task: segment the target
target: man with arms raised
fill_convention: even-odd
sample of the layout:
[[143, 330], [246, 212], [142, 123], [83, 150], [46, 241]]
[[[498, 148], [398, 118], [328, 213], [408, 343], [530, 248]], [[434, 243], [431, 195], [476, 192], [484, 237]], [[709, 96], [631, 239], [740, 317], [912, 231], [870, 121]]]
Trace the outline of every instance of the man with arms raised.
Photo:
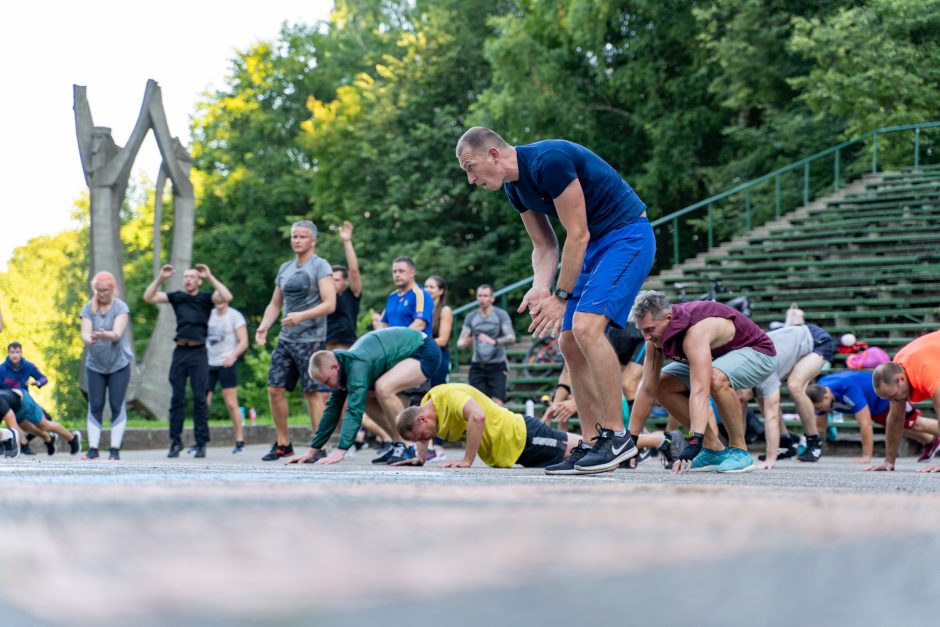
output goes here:
[[[534, 284], [524, 297], [518, 311], [529, 310], [533, 320], [529, 330], [538, 336], [561, 332], [560, 346], [572, 373], [572, 386], [579, 403], [583, 425], [601, 424], [600, 430], [584, 429], [584, 438], [596, 442], [591, 452], [575, 460], [572, 456], [559, 465], [586, 473], [610, 471], [638, 453], [637, 447], [623, 427], [620, 400], [620, 371], [614, 350], [604, 336], [607, 325], [622, 327], [635, 297], [652, 266], [655, 250], [655, 239], [645, 213], [646, 205], [613, 167], [585, 147], [563, 140], [548, 140], [513, 148], [491, 129], [475, 127], [466, 131], [457, 144], [456, 155], [470, 183], [492, 190], [503, 189], [520, 216], [533, 244]], [[560, 249], [548, 217], [558, 218], [566, 232], [559, 276], [554, 282]]]
[[[208, 324], [214, 306], [213, 297], [220, 301], [231, 302], [232, 294], [224, 284], [216, 278], [205, 264], [197, 264], [183, 273], [183, 290], [166, 293], [159, 290], [162, 283], [174, 274], [174, 266], [167, 264], [162, 267], [159, 274], [144, 292], [143, 299], [150, 304], [170, 304], [174, 310], [177, 326], [175, 339], [176, 346], [173, 353], [169, 374], [172, 393], [169, 411], [169, 425], [170, 447], [167, 457], [176, 459], [182, 449], [182, 436], [186, 403], [185, 386], [188, 378], [193, 396], [193, 421], [195, 441], [195, 457], [205, 457], [210, 435], [208, 424], [208, 405], [207, 401], [209, 370], [207, 346]], [[209, 281], [215, 291], [199, 291], [204, 279]]]
[[[398, 393], [422, 384], [434, 374], [440, 363], [440, 351], [434, 339], [416, 330], [405, 327], [395, 327], [373, 331], [359, 338], [349, 350], [317, 351], [310, 360], [309, 377], [333, 390], [308, 452], [290, 463], [315, 461], [319, 464], [340, 463], [354, 442], [362, 422], [363, 413], [367, 411], [394, 440], [393, 447], [372, 463], [393, 463], [412, 457], [413, 453], [400, 436], [395, 425], [395, 418], [404, 408]], [[338, 448], [320, 460], [321, 452], [338, 424], [345, 402], [346, 408]]]
[[[886, 453], [884, 463], [866, 469], [878, 471], [894, 470], [900, 440], [904, 426], [904, 419], [907, 412], [907, 404], [930, 400], [937, 415], [940, 416], [940, 330], [921, 337], [906, 345], [897, 353], [892, 361], [879, 365], [873, 372], [873, 386], [879, 397], [889, 400], [890, 405], [886, 422]], [[932, 465], [918, 472], [940, 473], [940, 465]]]
[[[643, 378], [634, 404], [630, 422], [630, 432], [636, 437], [645, 425], [655, 399], [693, 434], [673, 466], [673, 471], [704, 470], [733, 473], [752, 471], [754, 464], [747, 450], [743, 412], [735, 390], [754, 387], [763, 381], [775, 370], [775, 350], [772, 341], [754, 322], [733, 308], [713, 301], [696, 301], [671, 305], [663, 292], [643, 290], [637, 297], [629, 317], [648, 341], [644, 363]], [[709, 395], [714, 400], [727, 431], [730, 447], [726, 449], [719, 439], [716, 422], [710, 406]], [[664, 358], [675, 360], [664, 367]]]
[[312, 428], [317, 429], [322, 410], [316, 383], [308, 376], [308, 363], [313, 353], [324, 348], [327, 335], [327, 316], [336, 309], [336, 290], [330, 264], [315, 254], [317, 239], [317, 228], [311, 220], [301, 220], [291, 226], [291, 245], [296, 257], [282, 264], [276, 276], [273, 294], [255, 334], [255, 342], [265, 344], [268, 330], [276, 322], [283, 311], [277, 345], [272, 353], [267, 384], [271, 411], [276, 431], [276, 441], [262, 461], [272, 461], [295, 454], [289, 438], [287, 391], [293, 391], [299, 379], [306, 402]]

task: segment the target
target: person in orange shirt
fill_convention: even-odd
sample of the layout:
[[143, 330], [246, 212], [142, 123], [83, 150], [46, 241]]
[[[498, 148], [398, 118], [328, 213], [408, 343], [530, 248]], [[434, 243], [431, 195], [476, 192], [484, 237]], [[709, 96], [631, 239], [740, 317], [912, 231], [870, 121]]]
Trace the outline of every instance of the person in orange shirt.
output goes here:
[[[886, 453], [884, 463], [866, 469], [878, 471], [894, 470], [898, 447], [902, 432], [905, 413], [906, 402], [914, 403], [930, 399], [936, 413], [940, 417], [940, 330], [921, 337], [906, 345], [898, 352], [892, 361], [881, 364], [874, 370], [872, 382], [877, 395], [890, 401], [890, 406], [886, 422]], [[940, 473], [940, 465], [933, 465], [918, 471], [923, 472]]]

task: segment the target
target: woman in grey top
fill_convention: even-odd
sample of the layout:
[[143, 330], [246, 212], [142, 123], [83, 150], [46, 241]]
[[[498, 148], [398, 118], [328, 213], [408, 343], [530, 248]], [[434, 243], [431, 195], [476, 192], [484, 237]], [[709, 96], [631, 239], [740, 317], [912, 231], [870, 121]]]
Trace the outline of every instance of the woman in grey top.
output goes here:
[[125, 397], [130, 379], [133, 355], [129, 347], [126, 333], [130, 312], [126, 303], [117, 297], [115, 279], [110, 272], [99, 272], [91, 282], [93, 297], [81, 310], [81, 335], [86, 348], [86, 369], [89, 404], [87, 423], [89, 448], [83, 459], [94, 459], [99, 457], [99, 447], [105, 399], [107, 392], [111, 411], [110, 460], [120, 460], [119, 452], [127, 420]]

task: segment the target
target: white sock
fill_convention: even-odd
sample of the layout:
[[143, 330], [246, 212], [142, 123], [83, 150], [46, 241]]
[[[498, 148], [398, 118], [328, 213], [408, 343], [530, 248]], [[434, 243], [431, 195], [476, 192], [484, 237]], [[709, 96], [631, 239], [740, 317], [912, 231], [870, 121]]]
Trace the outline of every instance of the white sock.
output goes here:
[[11, 439], [15, 439], [14, 433], [9, 428], [0, 429], [0, 442], [4, 442]]

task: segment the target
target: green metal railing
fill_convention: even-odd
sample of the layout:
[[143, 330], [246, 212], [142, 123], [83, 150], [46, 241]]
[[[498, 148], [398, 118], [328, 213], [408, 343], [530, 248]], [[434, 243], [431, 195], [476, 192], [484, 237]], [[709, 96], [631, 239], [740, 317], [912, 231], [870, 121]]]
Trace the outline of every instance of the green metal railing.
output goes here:
[[[921, 151], [922, 131], [940, 126], [940, 122], [921, 123], [879, 128], [816, 153], [655, 220], [651, 224], [655, 232], [665, 229], [671, 232], [672, 253], [671, 258], [673, 265], [704, 250], [694, 250], [682, 257], [680, 219], [699, 214], [700, 227], [692, 226], [693, 237], [698, 237], [704, 229], [706, 250], [713, 248], [719, 239], [723, 241], [742, 231], [748, 231], [756, 227], [753, 197], [758, 187], [773, 181], [773, 216], [775, 220], [794, 207], [784, 210], [784, 178], [795, 173], [802, 175], [801, 201], [803, 205], [813, 201], [819, 191], [835, 191], [854, 176], [869, 171], [876, 174], [879, 170], [879, 137], [896, 133], [913, 132], [913, 168], [921, 167]], [[724, 238], [716, 238], [715, 211], [720, 203], [734, 197], [743, 198], [743, 228], [729, 234]], [[493, 292], [505, 309], [509, 293], [533, 283], [533, 275]], [[832, 162], [831, 189], [828, 180], [823, 184], [813, 185], [813, 175], [819, 182], [821, 169], [830, 158]], [[476, 302], [470, 302], [454, 309], [454, 338], [458, 333], [457, 316], [476, 307]], [[853, 168], [864, 161], [867, 166], [855, 174]], [[871, 155], [870, 170], [866, 164], [869, 150]], [[455, 368], [457, 363], [457, 350], [453, 353]], [[856, 152], [854, 161], [845, 159], [847, 155], [851, 157]]]

